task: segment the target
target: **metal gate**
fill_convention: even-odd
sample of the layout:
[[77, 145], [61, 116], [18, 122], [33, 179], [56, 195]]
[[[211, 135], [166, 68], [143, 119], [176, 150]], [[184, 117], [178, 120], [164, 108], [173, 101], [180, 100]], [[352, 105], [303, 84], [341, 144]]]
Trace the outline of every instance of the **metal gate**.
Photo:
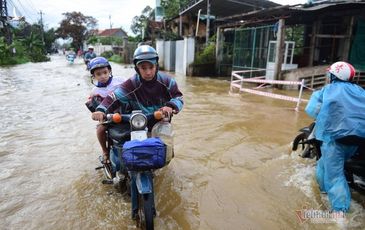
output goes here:
[[235, 29], [235, 35], [233, 51], [233, 70], [259, 69], [263, 69], [266, 68], [266, 64], [268, 52], [269, 42], [271, 40], [276, 40], [275, 28], [275, 25], [266, 26], [250, 28]]

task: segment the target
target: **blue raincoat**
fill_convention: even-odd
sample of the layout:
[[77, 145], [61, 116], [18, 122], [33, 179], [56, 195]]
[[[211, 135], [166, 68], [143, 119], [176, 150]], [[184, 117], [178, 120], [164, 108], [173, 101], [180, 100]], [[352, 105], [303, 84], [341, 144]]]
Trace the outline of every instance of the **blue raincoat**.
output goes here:
[[313, 93], [305, 110], [310, 116], [316, 119], [315, 134], [316, 139], [322, 141], [321, 148], [322, 156], [318, 162], [316, 172], [316, 177], [321, 190], [328, 193], [330, 203], [333, 210], [338, 211], [348, 211], [350, 206], [351, 196], [347, 182], [344, 173], [344, 165], [345, 161], [354, 155], [357, 149], [357, 145], [345, 145], [338, 142], [339, 139], [349, 136], [355, 136], [365, 138], [365, 90], [359, 86], [350, 82], [336, 81]]

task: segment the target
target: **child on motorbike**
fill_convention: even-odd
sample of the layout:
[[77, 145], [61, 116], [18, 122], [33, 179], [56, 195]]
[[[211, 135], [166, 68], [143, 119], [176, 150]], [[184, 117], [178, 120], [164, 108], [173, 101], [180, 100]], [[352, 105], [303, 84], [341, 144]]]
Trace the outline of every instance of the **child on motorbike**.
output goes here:
[[365, 90], [359, 86], [351, 82], [355, 74], [355, 69], [351, 64], [344, 62], [336, 62], [327, 69], [327, 75], [330, 83], [320, 90], [313, 93], [306, 108], [306, 112], [312, 117], [316, 119], [315, 129], [314, 133], [317, 140], [321, 141], [321, 151], [322, 155], [317, 164], [316, 173], [316, 177], [321, 191], [328, 193], [328, 195], [332, 210], [342, 212], [347, 212], [350, 206], [351, 196], [349, 188], [344, 172], [344, 162], [354, 155], [358, 147], [355, 141], [365, 138]]
[[[102, 57], [97, 57], [92, 59], [89, 64], [90, 68], [90, 72], [92, 76], [92, 82], [95, 86], [92, 90], [89, 98], [86, 105], [91, 112], [95, 112], [96, 108], [100, 103], [109, 93], [115, 91], [113, 90], [127, 79], [121, 77], [117, 77], [112, 75], [112, 69], [110, 64], [106, 58]], [[97, 137], [103, 152], [103, 157], [104, 163], [108, 163], [109, 157], [109, 153], [106, 144], [106, 127], [102, 125], [97, 125]], [[95, 79], [97, 83], [95, 85], [94, 81]]]

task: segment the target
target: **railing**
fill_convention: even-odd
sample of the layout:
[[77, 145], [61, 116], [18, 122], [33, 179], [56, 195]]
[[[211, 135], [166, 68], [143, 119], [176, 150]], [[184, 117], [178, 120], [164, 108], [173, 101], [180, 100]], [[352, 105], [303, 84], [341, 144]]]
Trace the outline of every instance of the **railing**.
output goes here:
[[[295, 110], [299, 112], [299, 106], [302, 101], [307, 102], [308, 100], [302, 98], [302, 94], [304, 86], [305, 87], [303, 78], [301, 81], [294, 81], [272, 80], [265, 80], [263, 76], [259, 76], [248, 78], [243, 77], [245, 74], [249, 74], [250, 76], [255, 75], [260, 72], [265, 71], [265, 69], [258, 69], [255, 70], [232, 71], [230, 89], [230, 93], [236, 88], [241, 92], [245, 92], [263, 96], [284, 100], [295, 102], [297, 103]], [[260, 91], [256, 89], [263, 87], [262, 86], [267, 84], [276, 85], [300, 85], [300, 88], [298, 97], [294, 97], [273, 93]], [[244, 83], [261, 83], [260, 87], [252, 88], [244, 88]]]
[[[327, 77], [323, 74], [316, 74], [318, 75], [314, 75], [302, 77], [298, 78], [301, 80], [304, 79], [304, 83], [306, 87], [313, 89], [311, 90], [317, 89], [323, 87], [326, 83]], [[365, 88], [365, 72], [357, 70], [356, 73], [355, 78], [354, 76], [353, 82]]]
[[353, 81], [358, 84], [364, 88], [365, 88], [365, 71], [357, 70], [356, 71], [356, 75]]
[[304, 84], [309, 88], [313, 90], [319, 88], [323, 87], [326, 83], [326, 76], [322, 74], [318, 75], [313, 75], [300, 78], [298, 79], [300, 80], [304, 80]]

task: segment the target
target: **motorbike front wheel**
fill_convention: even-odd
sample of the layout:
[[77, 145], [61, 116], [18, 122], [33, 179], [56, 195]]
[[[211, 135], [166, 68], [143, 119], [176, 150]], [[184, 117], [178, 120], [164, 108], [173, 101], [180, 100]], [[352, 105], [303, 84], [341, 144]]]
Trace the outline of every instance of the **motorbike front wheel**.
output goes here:
[[139, 194], [139, 206], [138, 210], [139, 214], [139, 218], [141, 229], [152, 230], [154, 229], [154, 223], [153, 218], [154, 220], [154, 215], [153, 198], [154, 200], [153, 194], [149, 193], [150, 194]]

